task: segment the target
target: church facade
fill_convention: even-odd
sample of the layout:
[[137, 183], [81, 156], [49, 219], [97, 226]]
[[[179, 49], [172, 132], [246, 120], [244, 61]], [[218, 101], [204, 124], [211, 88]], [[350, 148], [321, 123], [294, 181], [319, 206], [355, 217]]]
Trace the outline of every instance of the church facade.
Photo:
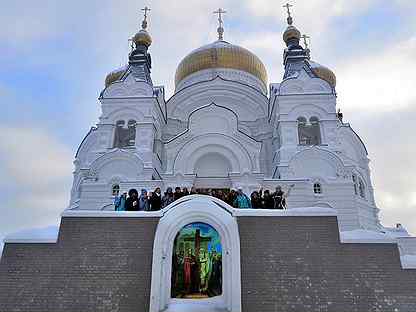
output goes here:
[[[367, 149], [359, 136], [342, 117], [336, 107], [336, 76], [330, 69], [312, 60], [307, 44], [301, 45], [301, 32], [294, 26], [290, 12], [283, 38], [287, 47], [283, 53], [284, 76], [281, 82], [268, 84], [266, 68], [256, 55], [244, 48], [224, 40], [220, 9], [218, 40], [194, 50], [181, 61], [176, 71], [174, 95], [167, 99], [163, 87], [154, 85], [151, 76], [152, 63], [149, 48], [153, 40], [147, 30], [146, 13], [141, 29], [134, 37], [128, 65], [108, 74], [100, 98], [102, 113], [96, 126], [85, 136], [76, 154], [74, 176], [69, 207], [64, 211], [57, 238], [37, 239], [7, 238], [0, 266], [0, 311], [245, 311], [374, 311], [411, 312], [416, 310], [416, 240], [401, 227], [387, 228], [380, 224], [372, 186]], [[260, 188], [273, 191], [280, 186], [287, 194], [287, 209], [237, 209], [216, 198], [203, 195], [186, 196], [157, 212], [114, 212], [114, 195], [133, 188], [162, 189], [175, 186], [216, 189], [241, 189], [247, 194]]]

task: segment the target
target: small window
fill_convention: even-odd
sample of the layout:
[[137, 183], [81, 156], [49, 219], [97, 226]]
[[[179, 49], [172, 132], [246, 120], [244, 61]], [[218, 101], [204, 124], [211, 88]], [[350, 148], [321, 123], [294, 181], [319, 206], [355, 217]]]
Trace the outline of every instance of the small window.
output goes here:
[[352, 175], [353, 184], [354, 188], [355, 195], [358, 195], [357, 179], [356, 175]]
[[114, 184], [116, 185], [113, 185], [112, 190], [112, 196], [118, 196], [120, 191], [120, 186], [118, 184]]
[[320, 183], [314, 183], [313, 188], [315, 194], [322, 194], [322, 187]]
[[129, 120], [128, 123], [128, 146], [133, 146], [135, 145], [136, 129], [136, 121], [134, 120]]
[[364, 183], [360, 178], [359, 183], [359, 193], [361, 198], [365, 198], [366, 197], [365, 194], [365, 187]]

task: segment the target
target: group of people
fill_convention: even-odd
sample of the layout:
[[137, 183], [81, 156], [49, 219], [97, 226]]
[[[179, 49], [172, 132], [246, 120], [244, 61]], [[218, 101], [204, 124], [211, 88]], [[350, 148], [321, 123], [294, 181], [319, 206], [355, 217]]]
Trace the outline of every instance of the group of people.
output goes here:
[[[141, 189], [140, 196], [136, 189], [131, 189], [127, 192], [115, 196], [114, 201], [115, 211], [157, 211], [167, 206], [180, 198], [188, 195], [199, 194], [209, 195], [220, 199], [227, 203], [235, 208], [278, 209], [286, 209], [286, 197], [289, 195], [284, 192], [280, 186], [277, 186], [275, 192], [261, 189], [257, 191], [252, 192], [250, 198], [245, 194], [241, 188], [237, 190], [205, 189], [197, 189], [193, 187], [189, 191], [185, 186], [184, 188], [176, 187], [174, 191], [169, 186], [163, 196], [159, 186], [153, 192], [149, 192], [145, 189]], [[293, 185], [290, 186], [289, 193]]]
[[206, 295], [208, 297], [216, 296], [221, 294], [222, 284], [222, 254], [215, 251], [209, 252], [203, 248], [201, 248], [198, 253], [192, 251], [190, 248], [185, 255], [183, 251], [179, 253], [174, 252], [173, 256], [172, 277], [172, 284], [173, 286], [171, 290], [173, 298], [182, 298], [192, 294]]

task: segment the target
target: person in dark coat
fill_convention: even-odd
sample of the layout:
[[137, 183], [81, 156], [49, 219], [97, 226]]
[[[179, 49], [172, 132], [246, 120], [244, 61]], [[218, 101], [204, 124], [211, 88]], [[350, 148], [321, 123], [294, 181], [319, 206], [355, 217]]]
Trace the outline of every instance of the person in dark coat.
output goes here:
[[149, 211], [150, 209], [150, 202], [148, 194], [146, 189], [141, 189], [141, 193], [138, 199], [138, 210], [141, 211]]
[[175, 201], [179, 199], [183, 196], [183, 194], [180, 187], [175, 187], [175, 192], [173, 194], [174, 198], [174, 202]]
[[150, 211], [157, 211], [161, 209], [162, 200], [161, 197], [161, 189], [158, 187], [157, 187], [152, 194], [150, 198]]
[[260, 193], [256, 191], [253, 191], [251, 195], [251, 204], [252, 208], [256, 208], [259, 209], [263, 208], [262, 199]]
[[185, 186], [182, 191], [182, 196], [186, 196], [190, 195], [190, 194], [187, 188]]
[[235, 190], [231, 189], [231, 190], [228, 194], [226, 200], [226, 201], [229, 205], [234, 207], [234, 202], [236, 197], [236, 193]]
[[280, 186], [278, 186], [277, 185], [276, 190], [272, 195], [272, 196], [274, 200], [274, 208], [277, 209], [285, 209], [286, 204], [284, 195], [285, 195]]
[[265, 190], [264, 193], [262, 200], [263, 202], [263, 208], [268, 209], [273, 209], [274, 207], [274, 200], [272, 196], [271, 195], [269, 190]]
[[174, 196], [171, 187], [168, 187], [163, 197], [162, 198], [162, 208], [164, 208], [170, 204], [174, 201]]
[[129, 196], [126, 201], [125, 205], [126, 209], [126, 211], [137, 211], [138, 209], [138, 191], [135, 189], [130, 189], [128, 195], [129, 193]]

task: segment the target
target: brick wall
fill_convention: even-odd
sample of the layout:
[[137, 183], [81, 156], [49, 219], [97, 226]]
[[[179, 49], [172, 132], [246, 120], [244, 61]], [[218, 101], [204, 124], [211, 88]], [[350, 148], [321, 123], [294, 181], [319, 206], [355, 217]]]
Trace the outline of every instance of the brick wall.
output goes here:
[[377, 312], [416, 312], [416, 270], [402, 270], [398, 250], [396, 244], [340, 244], [337, 220], [333, 217], [239, 217], [238, 221], [241, 241], [242, 306], [244, 312], [262, 311], [325, 312]]
[[[402, 270], [396, 244], [340, 244], [336, 217], [269, 217], [238, 217], [241, 247], [242, 301], [243, 312], [378, 312], [416, 312], [416, 270]], [[0, 264], [0, 311], [58, 312], [63, 311], [77, 312], [98, 311], [137, 312], [148, 311], [150, 292], [153, 242], [158, 218], [87, 218], [63, 217], [57, 244], [6, 244]]]
[[62, 218], [60, 233], [57, 244], [6, 244], [0, 266], [0, 311], [28, 311], [32, 312], [59, 311], [83, 312], [90, 311], [148, 311], [150, 294], [152, 253], [154, 237], [158, 218], [71, 218]]

